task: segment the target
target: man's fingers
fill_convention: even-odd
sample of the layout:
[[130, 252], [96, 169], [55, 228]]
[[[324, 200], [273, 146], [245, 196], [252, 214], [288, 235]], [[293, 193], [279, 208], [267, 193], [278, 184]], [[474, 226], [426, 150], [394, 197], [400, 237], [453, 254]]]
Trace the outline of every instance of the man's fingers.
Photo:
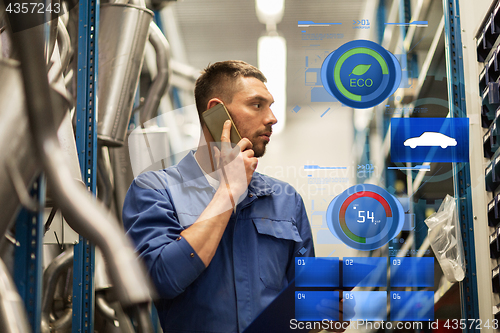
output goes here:
[[253, 158], [252, 160], [252, 164], [251, 165], [253, 170], [255, 171], [257, 168], [258, 163], [258, 159], [257, 158]]
[[215, 146], [213, 147], [214, 153], [214, 158], [216, 162], [216, 166], [218, 166], [219, 161], [220, 157], [220, 153], [219, 149]]
[[231, 122], [230, 120], [226, 120], [224, 123], [221, 138], [221, 142], [230, 142], [230, 138]]
[[254, 151], [252, 149], [248, 149], [242, 152], [242, 153], [249, 158], [250, 158], [254, 157]]
[[248, 150], [248, 149], [252, 149], [253, 145], [251, 141], [247, 138], [242, 138], [238, 143], [237, 145], [242, 152]]
[[221, 149], [231, 149], [230, 137], [231, 127], [231, 122], [230, 120], [226, 120], [224, 123], [221, 138]]

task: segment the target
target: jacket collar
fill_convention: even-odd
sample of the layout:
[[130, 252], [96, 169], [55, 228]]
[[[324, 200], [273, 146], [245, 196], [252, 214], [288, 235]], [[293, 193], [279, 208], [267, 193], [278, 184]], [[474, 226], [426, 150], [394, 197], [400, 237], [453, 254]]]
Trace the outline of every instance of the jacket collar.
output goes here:
[[195, 151], [191, 150], [177, 165], [177, 168], [182, 179], [182, 182], [185, 187], [206, 188], [211, 188], [211, 187], [198, 164], [194, 156]]
[[252, 178], [252, 179], [248, 187], [249, 194], [253, 194], [259, 197], [260, 196], [265, 196], [270, 194], [274, 192], [269, 184], [266, 180], [263, 175], [257, 172], [254, 172]]

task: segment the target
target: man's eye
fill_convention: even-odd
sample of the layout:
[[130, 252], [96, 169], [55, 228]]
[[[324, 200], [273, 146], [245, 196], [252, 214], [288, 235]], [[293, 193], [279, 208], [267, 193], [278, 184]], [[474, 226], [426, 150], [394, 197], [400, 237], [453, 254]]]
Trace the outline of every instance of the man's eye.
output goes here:
[[259, 104], [254, 104], [255, 107], [259, 108], [262, 106]]

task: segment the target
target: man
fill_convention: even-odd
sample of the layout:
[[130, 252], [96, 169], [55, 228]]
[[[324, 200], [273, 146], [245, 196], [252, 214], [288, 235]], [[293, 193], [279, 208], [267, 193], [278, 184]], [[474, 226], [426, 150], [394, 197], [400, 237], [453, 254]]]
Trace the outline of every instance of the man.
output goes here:
[[[242, 61], [224, 61], [208, 66], [196, 82], [195, 97], [202, 127], [201, 141], [196, 152], [191, 152], [176, 165], [160, 171], [145, 173], [134, 180], [125, 199], [123, 215], [124, 224], [149, 272], [160, 298], [156, 303], [162, 328], [166, 332], [242, 332], [294, 277], [294, 258], [298, 256], [314, 256], [313, 242], [309, 223], [301, 197], [289, 184], [255, 172], [258, 157], [263, 156], [272, 133], [272, 127], [277, 121], [270, 108], [274, 99], [265, 86], [266, 78], [258, 69]], [[201, 117], [201, 113], [219, 103], [224, 103], [243, 139], [233, 149], [229, 141], [231, 125], [227, 120], [221, 138], [212, 138]], [[220, 150], [212, 144], [220, 140], [222, 144]]]

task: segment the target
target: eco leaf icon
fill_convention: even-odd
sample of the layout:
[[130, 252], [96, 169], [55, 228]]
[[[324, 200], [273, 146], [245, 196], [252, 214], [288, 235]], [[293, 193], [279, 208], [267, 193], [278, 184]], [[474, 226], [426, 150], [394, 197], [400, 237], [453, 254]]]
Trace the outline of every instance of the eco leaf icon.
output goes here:
[[358, 64], [360, 65], [355, 66], [351, 73], [350, 72], [349, 76], [352, 74], [359, 76], [364, 74], [368, 71], [371, 66], [370, 64], [366, 65], [362, 64]]

